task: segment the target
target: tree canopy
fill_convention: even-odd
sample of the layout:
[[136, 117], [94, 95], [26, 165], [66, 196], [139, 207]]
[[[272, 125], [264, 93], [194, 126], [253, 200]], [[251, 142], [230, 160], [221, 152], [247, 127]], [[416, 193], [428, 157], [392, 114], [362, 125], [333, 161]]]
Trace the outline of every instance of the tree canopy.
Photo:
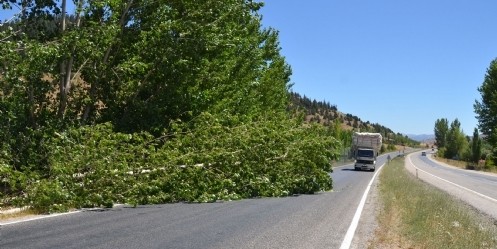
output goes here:
[[280, 53], [278, 31], [262, 26], [259, 10], [264, 4], [250, 0], [162, 0], [154, 1], [132, 0], [76, 0], [73, 7], [66, 1], [0, 0], [2, 8], [18, 8], [21, 12], [0, 27], [0, 152], [0, 195], [2, 203], [30, 206], [48, 212], [64, 210], [75, 207], [110, 206], [115, 202], [140, 204], [179, 201], [211, 201], [259, 196], [281, 196], [332, 189], [331, 161], [336, 158], [340, 144], [334, 137], [338, 132], [320, 125], [304, 125], [302, 120], [288, 113], [291, 68]]
[[455, 159], [464, 159], [464, 154], [468, 147], [468, 142], [465, 135], [462, 130], [460, 121], [456, 118], [452, 123], [451, 121], [450, 127], [447, 134], [446, 148], [445, 155], [446, 158]]
[[[481, 99], [475, 101], [474, 108], [476, 114], [476, 118], [478, 119], [479, 128], [486, 140], [490, 143], [493, 148], [497, 148], [497, 58], [491, 62], [489, 67], [487, 69], [482, 85], [478, 89], [481, 95]], [[493, 154], [494, 158], [497, 158], [497, 150], [493, 149]]]
[[[21, 101], [30, 115], [31, 126], [49, 119], [55, 119], [63, 123], [80, 123], [85, 124], [113, 121], [118, 129], [129, 132], [145, 130], [157, 132], [168, 126], [168, 120], [182, 119], [186, 121], [203, 112], [240, 114], [249, 118], [265, 112], [285, 109], [288, 102], [290, 67], [279, 53], [278, 32], [270, 28], [262, 28], [261, 17], [256, 13], [263, 4], [251, 1], [162, 1], [77, 1], [73, 15], [61, 15], [61, 11], [67, 9], [64, 0], [59, 6], [57, 1], [20, 1], [15, 4], [24, 8], [19, 17], [10, 25], [13, 29], [2, 34], [2, 58], [4, 62], [1, 73], [3, 85], [13, 85], [24, 79], [28, 84], [20, 84], [20, 89], [7, 89], [26, 93]], [[36, 32], [26, 32], [27, 27], [36, 28]], [[3, 1], [4, 6], [11, 5], [10, 1]], [[10, 97], [19, 94], [4, 93]]]
[[447, 136], [447, 135], [449, 128], [449, 124], [447, 119], [445, 118], [440, 118], [442, 119], [437, 119], [435, 123], [434, 133], [435, 135], [436, 145], [441, 148], [446, 146]]

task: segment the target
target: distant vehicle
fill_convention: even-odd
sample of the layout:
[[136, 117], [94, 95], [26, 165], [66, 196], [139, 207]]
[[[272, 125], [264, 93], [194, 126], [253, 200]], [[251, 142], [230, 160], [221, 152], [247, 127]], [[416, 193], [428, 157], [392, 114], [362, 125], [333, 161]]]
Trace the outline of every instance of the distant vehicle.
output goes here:
[[426, 152], [422, 152], [421, 154], [422, 156], [426, 156]]
[[355, 170], [360, 170], [364, 169], [372, 171], [375, 171], [376, 165], [376, 160], [382, 145], [382, 137], [380, 133], [363, 133], [355, 132], [352, 137], [352, 146], [353, 154], [355, 161], [354, 166]]

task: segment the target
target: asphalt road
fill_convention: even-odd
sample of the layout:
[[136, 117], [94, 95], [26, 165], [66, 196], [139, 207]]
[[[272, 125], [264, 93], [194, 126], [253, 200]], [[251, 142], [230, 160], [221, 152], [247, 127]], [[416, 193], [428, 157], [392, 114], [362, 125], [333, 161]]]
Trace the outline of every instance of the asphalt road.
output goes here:
[[469, 204], [497, 221], [497, 175], [495, 174], [481, 172], [456, 168], [433, 160], [432, 157], [432, 151], [426, 151], [428, 156], [422, 156], [420, 151], [409, 155], [406, 159], [406, 167], [409, 171], [423, 180], [445, 191]]
[[[201, 204], [188, 204], [184, 203], [133, 207], [122, 206], [110, 209], [94, 210], [86, 210], [72, 214], [0, 226], [0, 248], [175, 248], [339, 248], [351, 223], [361, 198], [374, 173], [354, 171], [352, 165], [346, 165], [335, 169], [331, 175], [334, 185], [334, 191], [283, 198], [268, 198], [250, 199], [238, 201]], [[386, 154], [378, 158], [378, 165], [382, 165], [386, 160]], [[361, 247], [362, 240], [354, 238], [356, 249]], [[373, 231], [362, 227], [361, 236]], [[370, 212], [362, 215], [374, 216]]]

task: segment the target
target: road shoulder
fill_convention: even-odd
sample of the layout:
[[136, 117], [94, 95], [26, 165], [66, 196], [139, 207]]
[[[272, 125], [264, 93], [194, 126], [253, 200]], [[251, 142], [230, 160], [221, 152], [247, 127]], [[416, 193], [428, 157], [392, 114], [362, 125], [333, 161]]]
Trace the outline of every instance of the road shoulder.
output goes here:
[[433, 162], [443, 166], [459, 170], [463, 171], [467, 171], [470, 172], [484, 175], [497, 176], [497, 174], [496, 173], [481, 171], [475, 170], [465, 169], [448, 164], [444, 162], [439, 161], [435, 159], [434, 159], [432, 154], [427, 154], [427, 158]]
[[357, 249], [368, 248], [374, 238], [374, 234], [378, 227], [378, 212], [382, 210], [379, 192], [379, 177], [376, 177], [371, 186], [371, 188], [367, 198], [360, 218], [359, 223], [350, 247], [352, 249]]
[[[485, 198], [481, 195], [475, 194], [477, 192], [467, 188], [454, 183], [449, 180], [441, 178], [425, 171], [417, 168], [414, 164], [410, 158], [412, 155], [411, 153], [406, 159], [405, 164], [405, 168], [412, 174], [422, 181], [432, 185], [442, 190], [451, 195], [455, 198], [460, 200], [471, 206], [480, 213], [490, 218], [495, 221], [497, 221], [497, 210], [494, 208], [496, 204], [495, 199]], [[450, 165], [446, 167], [454, 168], [455, 170], [466, 171], [464, 170]], [[490, 175], [495, 176], [495, 174], [491, 174], [486, 172], [477, 172], [480, 174]], [[440, 165], [444, 166], [444, 164], [435, 160], [431, 159], [436, 163]]]

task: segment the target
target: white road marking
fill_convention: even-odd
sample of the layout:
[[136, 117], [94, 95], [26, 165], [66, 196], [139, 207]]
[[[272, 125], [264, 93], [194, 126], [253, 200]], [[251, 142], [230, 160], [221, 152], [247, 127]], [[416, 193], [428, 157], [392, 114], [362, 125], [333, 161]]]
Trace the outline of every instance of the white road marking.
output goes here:
[[82, 212], [79, 209], [78, 211], [74, 211], [63, 213], [59, 213], [47, 215], [38, 216], [30, 218], [17, 220], [9, 222], [1, 223], [0, 221], [0, 226], [11, 225], [25, 222], [32, 221], [36, 220], [49, 218], [66, 215]]
[[410, 164], [419, 171], [420, 171], [431, 176], [435, 178], [453, 185], [467, 191], [472, 193], [489, 200], [495, 202], [497, 202], [497, 199], [495, 199], [486, 195], [480, 193], [462, 186], [445, 179], [442, 178], [427, 172], [415, 166], [411, 159], [410, 155], [408, 158]]
[[352, 241], [359, 222], [360, 217], [363, 209], [370, 189], [372, 185], [374, 180], [383, 167], [384, 165], [383, 163], [378, 169], [373, 176], [366, 189], [359, 204], [351, 223], [348, 229], [344, 239], [341, 244], [340, 249], [349, 249]]
[[[24, 219], [22, 218], [10, 222], [6, 222], [4, 223], [0, 222], [0, 226], [11, 225], [25, 222], [43, 219], [56, 217], [65, 215], [69, 215], [79, 213], [85, 211], [99, 210], [103, 210], [106, 208], [102, 208], [99, 207], [95, 208], [88, 208], [61, 213], [57, 213], [46, 215], [38, 215], [34, 217]], [[124, 206], [126, 204], [114, 204], [113, 208], [120, 207]]]

